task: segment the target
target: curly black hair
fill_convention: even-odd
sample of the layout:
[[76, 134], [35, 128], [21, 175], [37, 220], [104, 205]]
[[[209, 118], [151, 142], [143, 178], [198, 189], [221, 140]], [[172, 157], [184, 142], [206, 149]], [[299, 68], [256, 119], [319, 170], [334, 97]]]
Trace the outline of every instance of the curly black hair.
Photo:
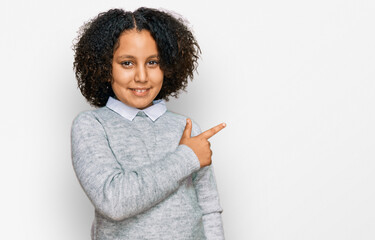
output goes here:
[[73, 65], [79, 88], [82, 94], [92, 106], [100, 107], [105, 106], [109, 96], [116, 97], [111, 87], [112, 71], [112, 64], [113, 54], [119, 45], [118, 41], [121, 34], [126, 30], [137, 29], [137, 31], [145, 30], [149, 31], [157, 44], [160, 60], [160, 67], [164, 74], [163, 84], [161, 90], [155, 99], [163, 99], [168, 100], [168, 96], [178, 97], [180, 90], [185, 90], [188, 83], [188, 79], [193, 80], [193, 73], [196, 69], [198, 65], [197, 61], [201, 52], [200, 48], [194, 36], [185, 23], [183, 19], [174, 17], [169, 13], [150, 8], [142, 7], [133, 12], [127, 11], [120, 9], [112, 9], [106, 12], [101, 13], [96, 17], [83, 25], [80, 29], [78, 38], [73, 47], [75, 53], [75, 57]]

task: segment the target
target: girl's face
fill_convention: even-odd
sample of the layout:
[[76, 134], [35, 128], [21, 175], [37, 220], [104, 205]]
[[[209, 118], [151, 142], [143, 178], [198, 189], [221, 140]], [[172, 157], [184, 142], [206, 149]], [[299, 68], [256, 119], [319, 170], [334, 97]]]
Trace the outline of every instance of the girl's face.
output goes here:
[[111, 83], [113, 91], [118, 99], [127, 105], [133, 107], [140, 109], [146, 108], [152, 105], [152, 102], [158, 94], [162, 87], [164, 74], [159, 65], [159, 57], [156, 43], [149, 31], [145, 30], [137, 31], [133, 29], [122, 33], [119, 38], [119, 47], [114, 51], [112, 66], [112, 79]]

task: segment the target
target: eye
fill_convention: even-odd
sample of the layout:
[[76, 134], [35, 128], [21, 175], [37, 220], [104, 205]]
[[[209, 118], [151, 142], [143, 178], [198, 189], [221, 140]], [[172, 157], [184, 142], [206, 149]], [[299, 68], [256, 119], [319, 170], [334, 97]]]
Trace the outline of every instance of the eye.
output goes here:
[[157, 66], [159, 63], [159, 61], [155, 60], [150, 60], [147, 64], [151, 66]]
[[120, 63], [121, 65], [127, 68], [131, 67], [133, 64], [131, 61], [124, 61]]

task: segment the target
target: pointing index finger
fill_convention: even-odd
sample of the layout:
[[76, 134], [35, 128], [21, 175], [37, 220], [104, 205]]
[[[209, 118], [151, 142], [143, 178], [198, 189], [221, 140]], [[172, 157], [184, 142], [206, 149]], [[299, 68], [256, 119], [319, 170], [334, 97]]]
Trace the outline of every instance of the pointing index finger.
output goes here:
[[221, 124], [220, 124], [200, 134], [202, 136], [207, 139], [208, 139], [220, 131], [227, 126], [225, 125], [227, 124], [223, 123]]

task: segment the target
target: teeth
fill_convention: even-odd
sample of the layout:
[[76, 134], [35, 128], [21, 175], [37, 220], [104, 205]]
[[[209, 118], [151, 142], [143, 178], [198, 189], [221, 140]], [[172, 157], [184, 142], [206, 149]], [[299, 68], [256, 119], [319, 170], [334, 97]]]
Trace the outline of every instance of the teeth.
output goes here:
[[148, 90], [143, 90], [136, 89], [132, 90], [140, 93], [146, 92]]

